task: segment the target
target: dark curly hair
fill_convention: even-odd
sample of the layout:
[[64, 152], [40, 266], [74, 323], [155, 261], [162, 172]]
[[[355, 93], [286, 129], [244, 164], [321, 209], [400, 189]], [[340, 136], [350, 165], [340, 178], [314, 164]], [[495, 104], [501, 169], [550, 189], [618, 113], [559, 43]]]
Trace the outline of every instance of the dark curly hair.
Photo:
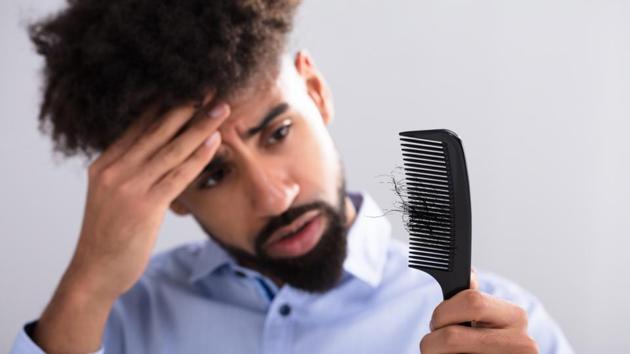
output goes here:
[[43, 93], [39, 116], [39, 130], [52, 135], [55, 150], [67, 157], [82, 153], [89, 158], [96, 152], [104, 151], [144, 110], [156, 103], [164, 110], [189, 101], [201, 102], [205, 93], [215, 89], [218, 98], [227, 98], [250, 83], [261, 72], [277, 68], [299, 0], [68, 0], [68, 6], [60, 12], [29, 25], [29, 35], [37, 50], [45, 58]]

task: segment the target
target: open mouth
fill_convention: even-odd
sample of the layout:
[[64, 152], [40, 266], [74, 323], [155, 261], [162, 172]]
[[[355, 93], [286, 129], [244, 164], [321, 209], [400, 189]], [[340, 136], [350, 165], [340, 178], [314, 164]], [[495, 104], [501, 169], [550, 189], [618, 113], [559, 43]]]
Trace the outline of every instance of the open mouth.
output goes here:
[[292, 257], [304, 254], [311, 250], [317, 243], [321, 237], [323, 227], [323, 218], [320, 211], [312, 211], [305, 214], [289, 225], [276, 231], [270, 239], [265, 243], [265, 247], [270, 255], [281, 257]]
[[300, 232], [316, 217], [321, 213], [316, 210], [312, 211], [308, 212], [299, 217], [290, 224], [279, 229], [275, 231], [271, 237], [265, 242], [265, 246], [268, 246], [285, 238], [293, 236]]
[[297, 235], [303, 231], [309, 226], [312, 221], [313, 220], [309, 220], [303, 225], [295, 231], [293, 232], [291, 232], [281, 237], [280, 240], [281, 240], [292, 237], [296, 235]]

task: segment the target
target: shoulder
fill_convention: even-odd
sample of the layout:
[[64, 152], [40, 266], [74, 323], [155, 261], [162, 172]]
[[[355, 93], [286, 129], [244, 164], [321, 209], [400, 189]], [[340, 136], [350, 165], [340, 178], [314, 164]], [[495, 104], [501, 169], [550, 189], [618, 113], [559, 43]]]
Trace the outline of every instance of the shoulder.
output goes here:
[[194, 261], [199, 255], [206, 245], [205, 239], [204, 241], [189, 242], [170, 249], [159, 252], [153, 255], [142, 277], [144, 279], [150, 280], [158, 278], [188, 278], [192, 270]]
[[528, 312], [537, 306], [541, 306], [540, 300], [530, 292], [514, 281], [490, 271], [484, 269], [480, 269], [475, 267], [476, 271], [475, 270], [479, 284], [480, 291], [501, 299], [515, 303], [527, 310]]
[[513, 303], [524, 309], [528, 315], [528, 333], [538, 343], [541, 354], [573, 354], [574, 352], [563, 332], [556, 322], [547, 311], [541, 301], [532, 293], [513, 281], [488, 271], [481, 270], [477, 270], [477, 274], [480, 290], [493, 296]]

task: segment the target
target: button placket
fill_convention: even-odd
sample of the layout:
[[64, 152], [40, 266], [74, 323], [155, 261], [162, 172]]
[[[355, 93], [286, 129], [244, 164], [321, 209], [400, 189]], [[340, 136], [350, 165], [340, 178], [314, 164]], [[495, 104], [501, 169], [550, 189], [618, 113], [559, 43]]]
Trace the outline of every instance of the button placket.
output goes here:
[[283, 287], [278, 292], [267, 315], [263, 336], [263, 354], [278, 354], [291, 353], [294, 343], [295, 320], [296, 306], [300, 303], [300, 299], [295, 297], [289, 289]]

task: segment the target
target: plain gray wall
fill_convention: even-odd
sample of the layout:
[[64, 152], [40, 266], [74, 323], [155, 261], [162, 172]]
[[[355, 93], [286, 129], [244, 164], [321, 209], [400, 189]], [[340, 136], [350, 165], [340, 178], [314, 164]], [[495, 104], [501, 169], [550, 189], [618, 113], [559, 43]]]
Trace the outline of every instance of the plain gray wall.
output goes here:
[[[368, 190], [385, 209], [393, 207], [394, 197], [384, 176], [401, 164], [397, 135], [400, 130], [446, 128], [456, 131], [464, 141], [469, 169], [473, 208], [474, 265], [509, 277], [535, 293], [559, 322], [579, 353], [622, 353], [630, 348], [628, 332], [630, 278], [625, 273], [628, 248], [630, 177], [628, 132], [630, 111], [630, 2], [601, 0], [455, 1], [446, 0], [372, 1], [309, 0], [302, 6], [291, 48], [308, 48], [330, 83], [335, 95], [337, 115], [331, 129], [343, 156], [351, 189]], [[0, 73], [0, 162], [2, 166], [0, 221], [3, 242], [0, 251], [0, 352], [8, 350], [22, 323], [37, 317], [49, 298], [72, 253], [82, 218], [86, 177], [81, 161], [55, 162], [48, 139], [37, 132], [40, 59], [34, 54], [21, 23], [60, 8], [61, 0], [2, 0], [0, 7]], [[168, 216], [162, 230], [157, 250], [204, 237], [192, 220]], [[398, 238], [406, 239], [397, 215], [389, 215]]]

